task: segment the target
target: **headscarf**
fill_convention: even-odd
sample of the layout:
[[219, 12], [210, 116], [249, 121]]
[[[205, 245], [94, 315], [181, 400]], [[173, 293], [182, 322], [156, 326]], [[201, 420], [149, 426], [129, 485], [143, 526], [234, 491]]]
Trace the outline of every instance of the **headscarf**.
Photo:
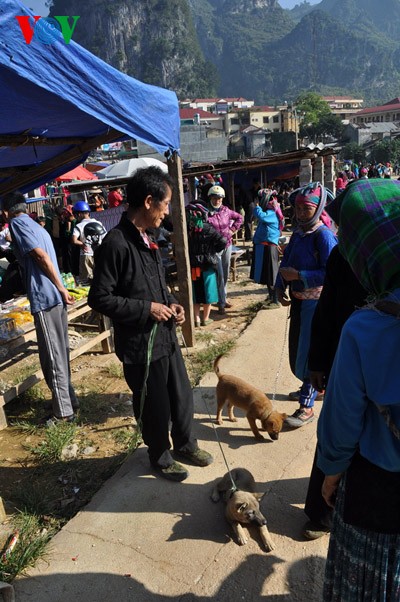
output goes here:
[[400, 180], [377, 179], [359, 180], [354, 182], [330, 204], [328, 210], [339, 227], [339, 249], [364, 287], [377, 295], [382, 295], [400, 287]]
[[277, 191], [268, 189], [260, 189], [257, 193], [260, 199], [259, 205], [261, 209], [265, 212], [268, 210], [272, 210], [276, 213], [279, 223], [279, 228], [282, 232], [284, 225], [284, 217], [279, 203], [277, 199]]
[[201, 232], [203, 229], [204, 222], [207, 221], [208, 211], [206, 207], [199, 203], [191, 203], [186, 206], [187, 224], [189, 232]]
[[304, 187], [296, 190], [290, 195], [289, 199], [293, 206], [297, 203], [302, 203], [318, 207], [312, 218], [308, 222], [304, 222], [300, 225], [306, 229], [311, 229], [321, 220], [329, 229], [331, 226], [331, 220], [325, 211], [325, 207], [328, 196], [328, 191], [323, 185], [318, 182], [312, 182]]

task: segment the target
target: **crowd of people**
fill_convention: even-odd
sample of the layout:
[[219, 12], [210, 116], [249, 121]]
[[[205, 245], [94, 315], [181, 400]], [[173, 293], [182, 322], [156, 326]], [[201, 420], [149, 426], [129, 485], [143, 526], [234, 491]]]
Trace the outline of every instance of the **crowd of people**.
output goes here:
[[[309, 540], [330, 533], [323, 597], [324, 602], [398, 600], [400, 595], [400, 429], [399, 377], [396, 367], [400, 352], [398, 337], [400, 307], [400, 182], [389, 177], [364, 178], [361, 168], [359, 176], [345, 182], [335, 199], [319, 181], [297, 189], [262, 188], [254, 181], [251, 211], [257, 225], [254, 235], [251, 277], [267, 288], [270, 309], [290, 305], [289, 351], [290, 368], [302, 384], [296, 394], [300, 406], [286, 421], [288, 428], [300, 428], [314, 420], [314, 400], [324, 391], [324, 402], [318, 425], [318, 441], [304, 509], [309, 519], [303, 533]], [[185, 310], [167, 287], [159, 246], [152, 232], [157, 232], [168, 215], [174, 186], [170, 176], [155, 166], [140, 170], [126, 184], [127, 207], [119, 224], [107, 234], [100, 223], [90, 216], [90, 208], [84, 200], [63, 209], [63, 220], [71, 242], [80, 250], [80, 267], [90, 285], [88, 305], [113, 320], [116, 353], [123, 365], [124, 375], [133, 397], [133, 410], [148, 451], [150, 464], [158, 475], [179, 482], [189, 477], [186, 464], [207, 467], [214, 459], [199, 446], [193, 434], [193, 396], [175, 331], [185, 321]], [[55, 248], [49, 233], [27, 214], [26, 198], [17, 192], [2, 198], [1, 248], [7, 253], [10, 244], [22, 269], [37, 333], [41, 366], [52, 395], [53, 411], [47, 422], [73, 421], [79, 405], [70, 378], [66, 307], [73, 302], [60, 276]], [[242, 227], [246, 217], [224, 204], [225, 192], [222, 181], [205, 177], [197, 196], [185, 205], [196, 326], [209, 324], [211, 303], [217, 303], [222, 315], [229, 306], [226, 288], [233, 234]], [[288, 207], [292, 210], [293, 232], [280, 258], [279, 241]]]

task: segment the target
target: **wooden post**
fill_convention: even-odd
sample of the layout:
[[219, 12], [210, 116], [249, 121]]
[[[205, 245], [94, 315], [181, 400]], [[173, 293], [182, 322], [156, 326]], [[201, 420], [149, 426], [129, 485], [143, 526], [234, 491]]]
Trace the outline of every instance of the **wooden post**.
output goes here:
[[6, 519], [7, 517], [3, 502], [1, 496], [0, 499], [0, 523], [3, 523]]
[[174, 152], [171, 158], [168, 159], [168, 170], [170, 175], [174, 181], [174, 188], [172, 200], [172, 219], [174, 231], [175, 249], [175, 253], [177, 268], [177, 274], [179, 286], [179, 301], [185, 310], [186, 320], [182, 327], [183, 336], [188, 347], [194, 346], [194, 316], [193, 307], [191, 274], [188, 250], [188, 246], [186, 220], [182, 179], [182, 161], [178, 154]]

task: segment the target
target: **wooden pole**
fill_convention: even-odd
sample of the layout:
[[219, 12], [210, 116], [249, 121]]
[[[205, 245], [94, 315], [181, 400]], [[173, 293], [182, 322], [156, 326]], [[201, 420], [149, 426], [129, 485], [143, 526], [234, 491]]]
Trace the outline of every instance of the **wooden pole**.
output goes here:
[[188, 347], [194, 346], [195, 339], [194, 334], [194, 319], [191, 274], [189, 258], [185, 209], [182, 176], [182, 161], [178, 154], [174, 152], [171, 158], [168, 159], [168, 170], [170, 175], [174, 181], [174, 188], [172, 200], [172, 219], [174, 231], [175, 253], [177, 268], [177, 274], [179, 286], [179, 301], [185, 310], [186, 320], [182, 327], [183, 336]]

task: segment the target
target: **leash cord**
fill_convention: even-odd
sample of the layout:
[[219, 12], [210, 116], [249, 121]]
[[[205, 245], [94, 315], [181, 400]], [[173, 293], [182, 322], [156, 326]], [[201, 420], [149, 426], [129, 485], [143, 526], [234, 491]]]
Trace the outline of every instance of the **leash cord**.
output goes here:
[[289, 318], [290, 310], [290, 306], [288, 306], [287, 311], [287, 315], [285, 323], [285, 328], [283, 340], [283, 344], [281, 353], [275, 379], [273, 393], [272, 398], [272, 402], [276, 401], [275, 400], [278, 383], [282, 367], [284, 354], [286, 347], [287, 336], [288, 330]]
[[[217, 443], [218, 443], [220, 450], [228, 472], [232, 485], [231, 491], [233, 493], [238, 490], [234, 480], [230, 469], [218, 435], [218, 430], [215, 425], [212, 418], [206, 399], [204, 395], [201, 395], [202, 399], [206, 408], [209, 418], [213, 428]], [[181, 336], [186, 352], [186, 354], [190, 362], [190, 357], [189, 353], [184, 337], [182, 330], [181, 331]]]

